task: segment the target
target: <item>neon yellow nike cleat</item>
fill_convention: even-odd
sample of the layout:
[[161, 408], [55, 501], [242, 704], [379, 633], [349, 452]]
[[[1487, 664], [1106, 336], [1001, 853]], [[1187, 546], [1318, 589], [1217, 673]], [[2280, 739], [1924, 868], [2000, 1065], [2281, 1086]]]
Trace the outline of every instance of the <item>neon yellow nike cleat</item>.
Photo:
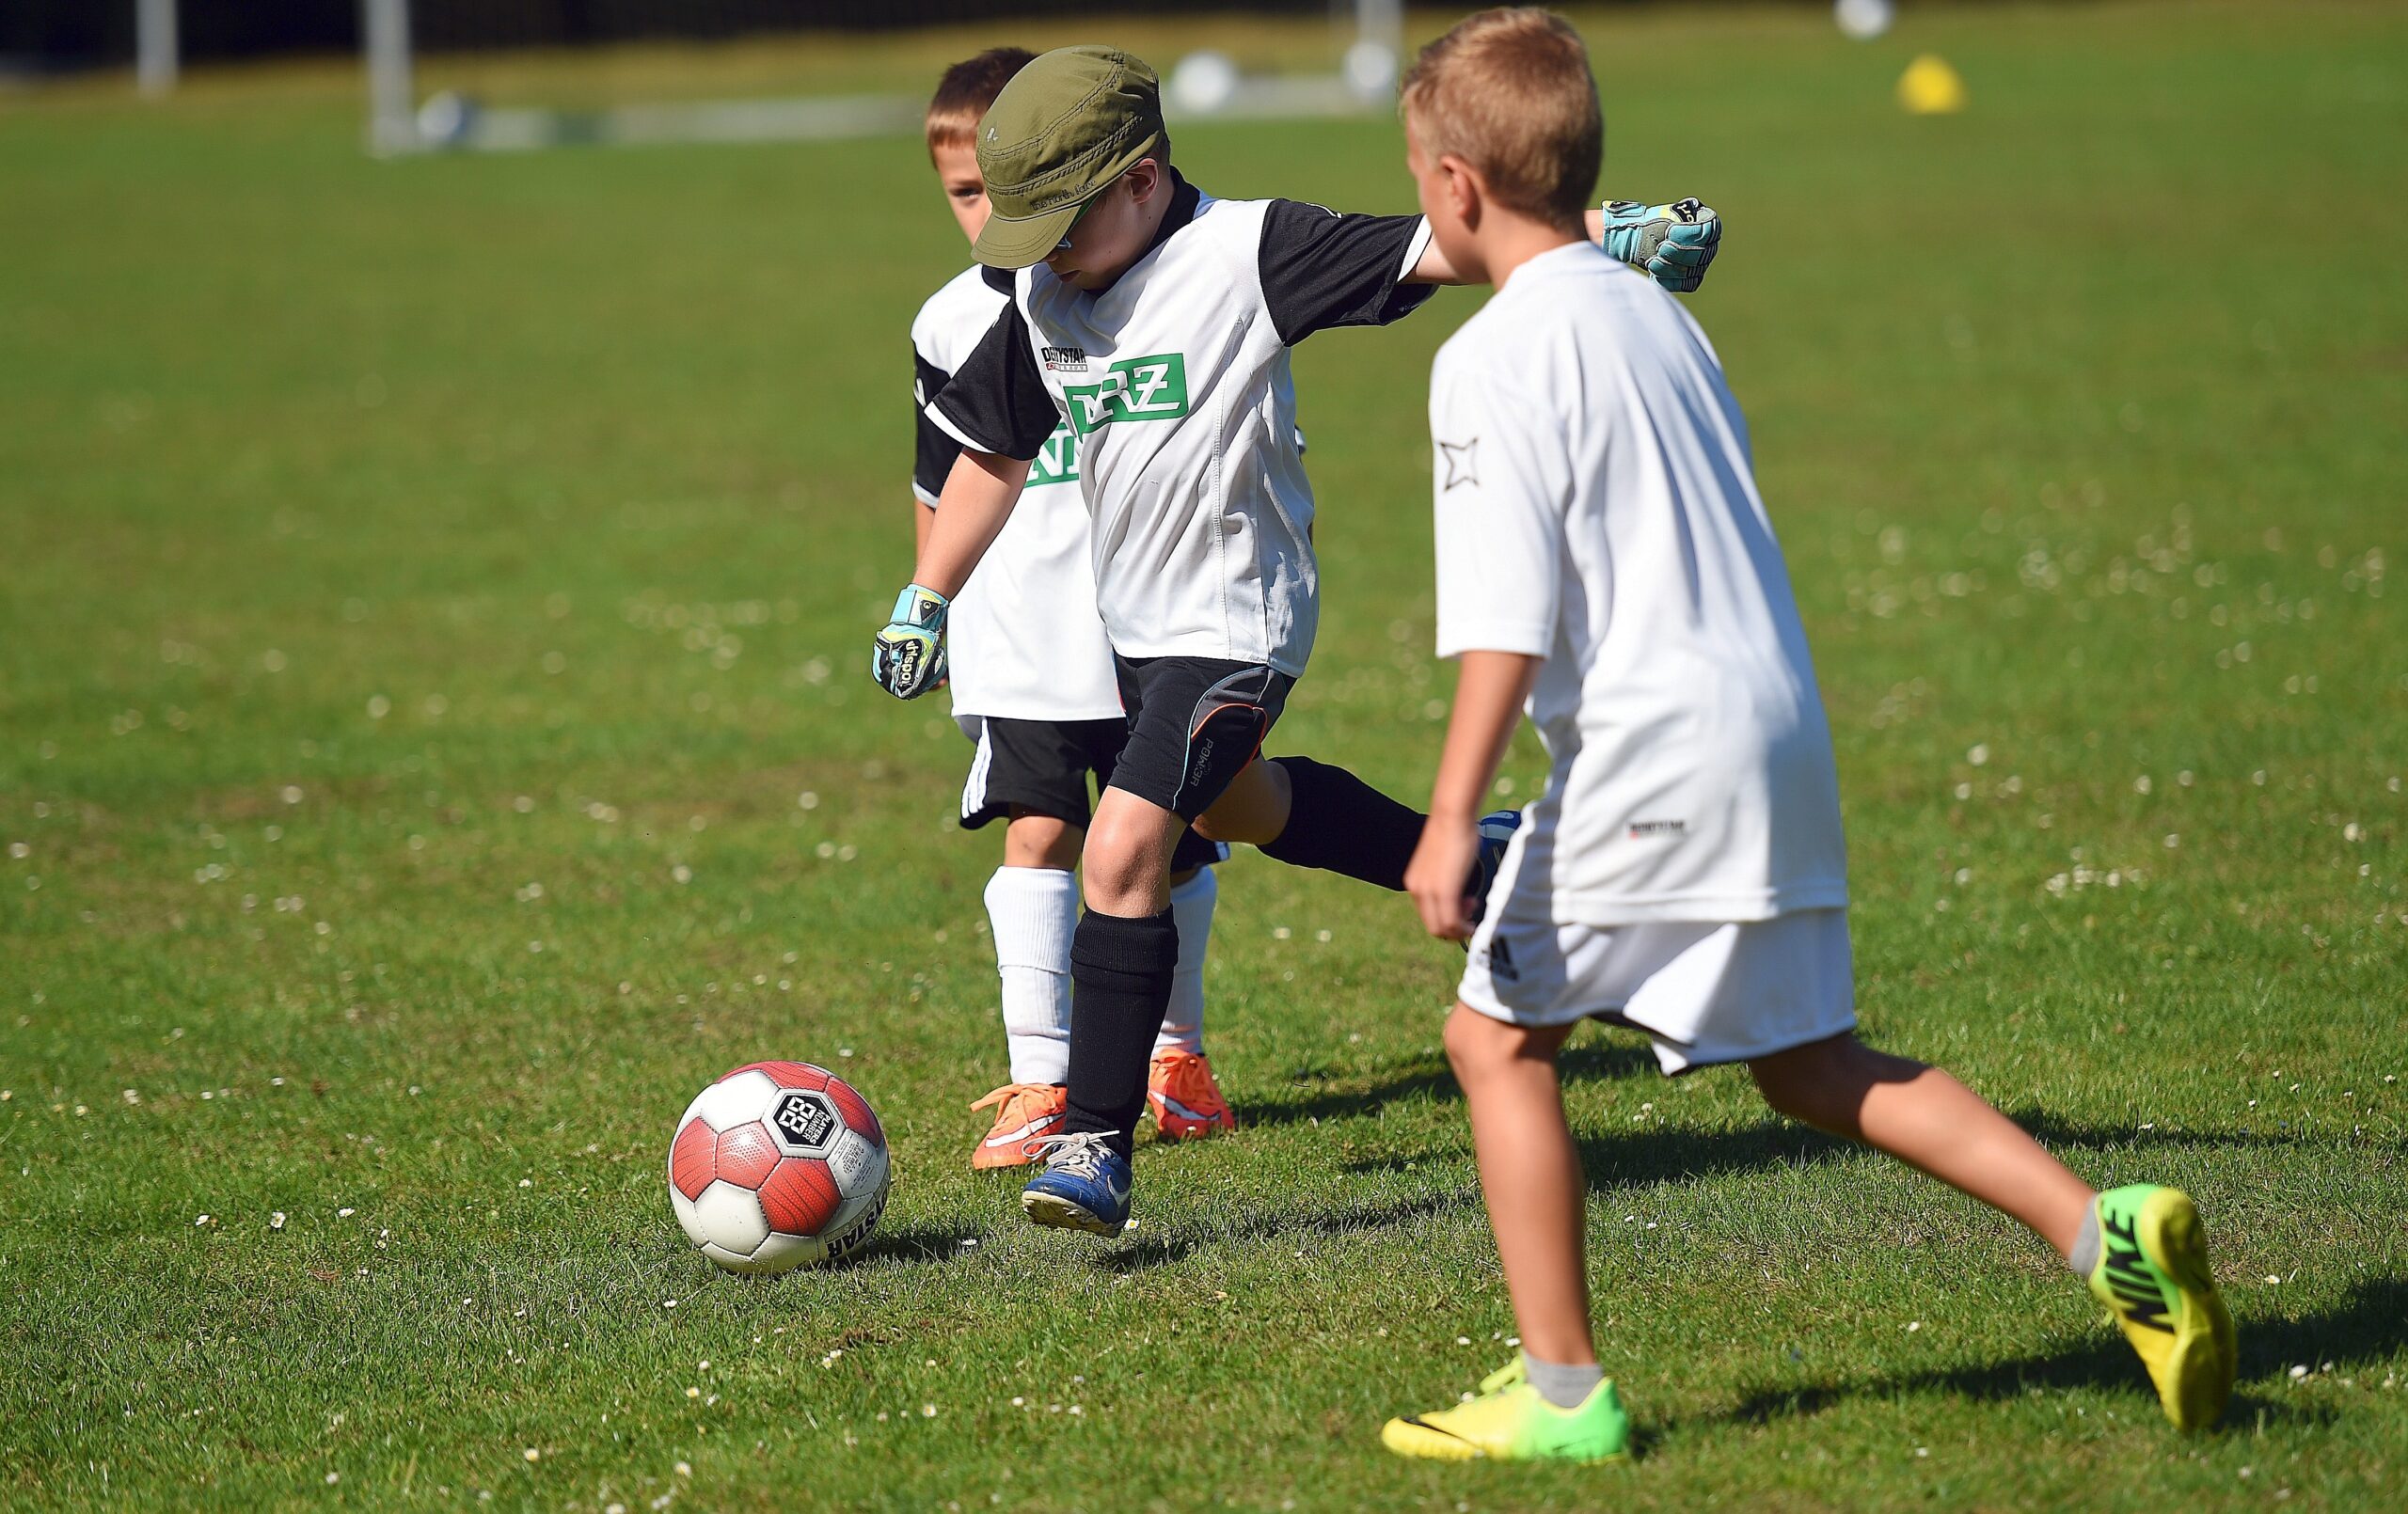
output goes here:
[[2095, 1203], [2101, 1241], [2100, 1260], [2087, 1282], [2148, 1370], [2168, 1420], [2183, 1431], [2210, 1428], [2222, 1417], [2234, 1383], [2237, 1351], [2234, 1323], [2212, 1281], [2201, 1222], [2191, 1198], [2176, 1189], [2141, 1183], [2099, 1193]]
[[1559, 1459], [1593, 1463], [1624, 1459], [1629, 1455], [1629, 1421], [1611, 1380], [1601, 1381], [1583, 1403], [1570, 1410], [1556, 1408], [1528, 1382], [1519, 1357], [1512, 1364], [1483, 1380], [1479, 1395], [1452, 1408], [1392, 1419], [1382, 1428], [1382, 1443], [1401, 1456], [1446, 1460], [1492, 1459]]

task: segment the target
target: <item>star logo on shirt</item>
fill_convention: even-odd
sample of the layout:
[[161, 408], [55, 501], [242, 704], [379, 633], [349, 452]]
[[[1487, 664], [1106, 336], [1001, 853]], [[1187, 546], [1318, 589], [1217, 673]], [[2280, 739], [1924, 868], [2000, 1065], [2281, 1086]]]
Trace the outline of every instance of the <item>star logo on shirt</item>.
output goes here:
[[1479, 438], [1475, 436], [1465, 442], [1456, 443], [1439, 440], [1437, 444], [1446, 471], [1441, 492], [1450, 491], [1459, 484], [1467, 483], [1477, 486], [1480, 481], [1476, 471]]

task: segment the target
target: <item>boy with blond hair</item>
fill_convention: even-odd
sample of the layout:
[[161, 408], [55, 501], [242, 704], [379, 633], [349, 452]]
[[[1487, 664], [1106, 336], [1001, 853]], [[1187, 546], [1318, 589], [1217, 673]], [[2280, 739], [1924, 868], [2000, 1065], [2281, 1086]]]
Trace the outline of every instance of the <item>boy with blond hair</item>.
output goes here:
[[[1574, 1028], [1592, 1017], [1648, 1033], [1664, 1072], [1743, 1062], [1776, 1112], [1883, 1150], [2023, 1222], [2056, 1248], [2123, 1328], [2177, 1427], [2201, 1428], [2220, 1416], [2234, 1376], [2233, 1327], [2214, 1286], [2194, 1206], [2180, 1191], [2142, 1184], [2097, 1193], [1947, 1072], [1868, 1049], [1855, 1038], [1845, 858], [1832, 749], [1787, 572], [1752, 476], [1746, 425], [1705, 336], [1678, 304], [1586, 243], [1580, 216], [1603, 153], [1597, 92], [1578, 34], [1551, 12], [1511, 8], [1474, 15], [1424, 50], [1402, 87], [1410, 168], [1437, 248], [1458, 275], [1497, 290], [1435, 356], [1432, 393], [1439, 654], [1461, 659], [1459, 688], [1424, 830], [1405, 877], [1428, 931], [1471, 944], [1444, 1041], [1466, 1098], [1481, 1180], [1523, 1351], [1462, 1405], [1388, 1422], [1384, 1443], [1411, 1457], [1607, 1459], [1627, 1452], [1627, 1419], [1595, 1356], [1586, 1288], [1582, 1168], [1561, 1105], [1555, 1057]], [[1476, 923], [1463, 891], [1478, 807], [1525, 706], [1551, 753], [1551, 780], [1508, 847]]]
[[[1088, 559], [1086, 510], [1077, 489], [1077, 438], [1066, 424], [1050, 434], [1030, 470], [1024, 500], [953, 607], [946, 646], [954, 716], [976, 747], [960, 799], [960, 826], [975, 829], [1004, 819], [1004, 859], [983, 891], [996, 953], [1008, 1080], [971, 1106], [995, 1112], [970, 1159], [974, 1170], [1026, 1165], [1064, 1128], [1069, 1052], [1070, 945], [1079, 909], [1075, 870], [1090, 813], [1089, 786], [1108, 783], [1128, 737]], [[1202, 1043], [1204, 960], [1218, 895], [1212, 864], [1224, 850], [1187, 832], [1174, 847], [1168, 901], [1179, 942], [1168, 1005], [1147, 1068], [1147, 1104], [1164, 1139], [1193, 1139], [1235, 1128]], [[916, 443], [912, 481], [917, 545], [927, 545], [942, 490], [961, 445], [924, 414], [1010, 300], [1009, 278], [974, 263], [930, 296], [912, 322]], [[1009, 46], [989, 49], [946, 70], [925, 115], [926, 144], [950, 210], [966, 238], [975, 241], [991, 213], [974, 150], [977, 121], [1034, 53]]]

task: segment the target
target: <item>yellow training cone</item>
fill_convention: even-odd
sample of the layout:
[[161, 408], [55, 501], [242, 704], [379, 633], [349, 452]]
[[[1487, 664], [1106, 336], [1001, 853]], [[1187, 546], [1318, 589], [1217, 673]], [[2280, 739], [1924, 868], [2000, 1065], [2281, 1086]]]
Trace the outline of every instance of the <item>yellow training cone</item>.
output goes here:
[[1946, 61], [1936, 55], [1926, 54], [1915, 58], [1900, 78], [1897, 87], [1899, 104], [1910, 115], [1954, 114], [1962, 111], [1967, 103], [1967, 90], [1961, 75]]

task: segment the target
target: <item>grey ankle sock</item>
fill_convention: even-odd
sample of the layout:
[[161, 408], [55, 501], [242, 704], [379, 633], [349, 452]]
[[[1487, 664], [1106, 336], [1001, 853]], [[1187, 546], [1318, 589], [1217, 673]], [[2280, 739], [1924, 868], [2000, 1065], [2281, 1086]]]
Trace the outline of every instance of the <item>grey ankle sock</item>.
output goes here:
[[2082, 1226], [2068, 1257], [2069, 1266], [2077, 1277], [2087, 1282], [2099, 1264], [2101, 1239], [2096, 1200], [2086, 1207]]
[[1583, 1403], [1603, 1379], [1602, 1367], [1598, 1364], [1560, 1364], [1544, 1362], [1525, 1351], [1524, 1362], [1528, 1380], [1548, 1403], [1560, 1409], [1573, 1409]]

